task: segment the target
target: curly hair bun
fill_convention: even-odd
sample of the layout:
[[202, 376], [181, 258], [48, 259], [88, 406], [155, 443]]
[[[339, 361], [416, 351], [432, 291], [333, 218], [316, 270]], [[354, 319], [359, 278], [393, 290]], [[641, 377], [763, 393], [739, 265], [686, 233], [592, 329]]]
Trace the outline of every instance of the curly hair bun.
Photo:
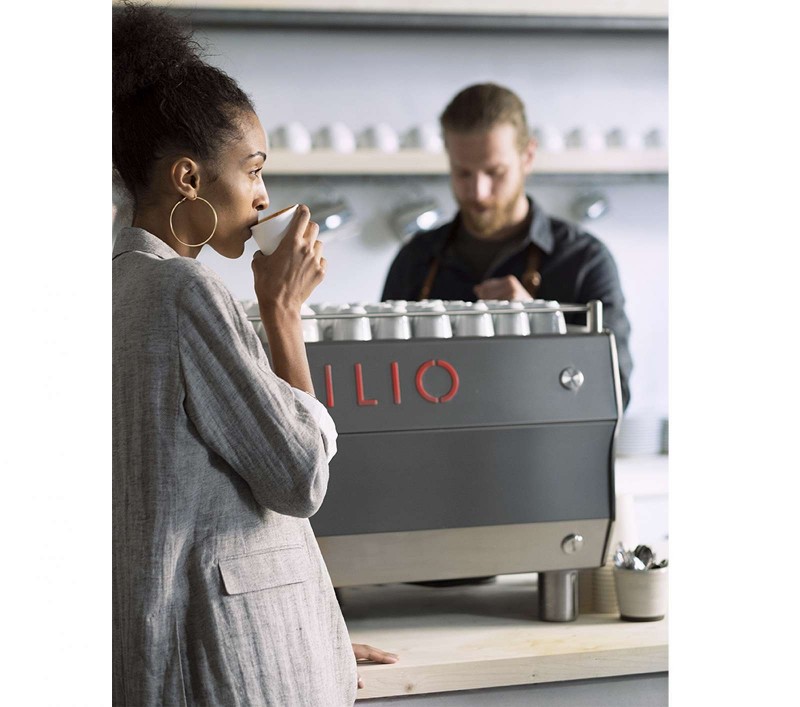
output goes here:
[[112, 155], [114, 166], [133, 195], [147, 188], [153, 165], [161, 156], [174, 152], [188, 153], [196, 159], [213, 161], [225, 144], [238, 134], [237, 119], [241, 111], [254, 111], [252, 102], [231, 77], [203, 60], [201, 45], [192, 38], [192, 31], [167, 12], [127, 0], [115, 7], [113, 15], [112, 87]]
[[155, 84], [178, 85], [185, 77], [187, 67], [200, 63], [200, 46], [192, 37], [191, 29], [183, 26], [173, 17], [163, 11], [144, 5], [137, 5], [125, 1], [113, 20], [112, 99], [115, 105], [129, 100], [141, 91]]

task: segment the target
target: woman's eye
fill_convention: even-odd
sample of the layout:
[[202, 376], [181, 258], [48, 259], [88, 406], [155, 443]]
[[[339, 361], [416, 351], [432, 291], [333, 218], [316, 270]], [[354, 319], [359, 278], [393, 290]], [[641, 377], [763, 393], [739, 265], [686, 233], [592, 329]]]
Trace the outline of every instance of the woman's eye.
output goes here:
[[260, 167], [256, 169], [251, 171], [250, 174], [253, 174], [251, 175], [256, 176], [260, 174], [263, 168], [264, 167]]

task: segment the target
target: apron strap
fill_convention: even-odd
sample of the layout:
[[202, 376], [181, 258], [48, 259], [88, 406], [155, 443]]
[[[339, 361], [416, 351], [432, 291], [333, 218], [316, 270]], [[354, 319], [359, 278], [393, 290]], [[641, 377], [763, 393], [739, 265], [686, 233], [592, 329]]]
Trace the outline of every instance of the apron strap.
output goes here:
[[432, 259], [428, 272], [424, 281], [417, 300], [424, 300], [428, 299], [434, 282], [438, 272], [440, 260], [440, 256], [437, 256]]
[[[521, 279], [521, 283], [534, 299], [542, 282], [540, 270], [542, 255], [541, 249], [533, 243], [529, 243], [526, 267]], [[456, 228], [455, 220], [445, 243], [439, 254], [435, 255], [430, 262], [429, 268], [418, 296], [418, 300], [428, 299], [439, 270], [441, 255], [455, 238]]]
[[542, 281], [542, 277], [540, 271], [542, 252], [540, 248], [535, 244], [531, 243], [528, 250], [528, 256], [526, 269], [521, 279], [521, 283], [530, 294], [532, 298], [535, 298]]

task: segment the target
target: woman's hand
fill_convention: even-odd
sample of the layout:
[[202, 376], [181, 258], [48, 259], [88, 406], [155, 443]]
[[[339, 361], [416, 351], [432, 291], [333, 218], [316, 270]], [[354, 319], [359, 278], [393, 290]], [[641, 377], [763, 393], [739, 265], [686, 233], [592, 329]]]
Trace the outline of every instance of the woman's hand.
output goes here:
[[259, 304], [260, 315], [267, 337], [274, 373], [294, 387], [314, 396], [314, 391], [303, 338], [301, 315], [301, 307], [324, 277], [326, 262], [322, 255], [322, 243], [316, 239], [319, 229], [317, 224], [310, 221], [310, 212], [307, 206], [299, 205], [290, 224], [288, 231], [274, 252], [269, 256], [265, 256], [259, 251], [254, 254], [252, 263], [255, 291]]
[[285, 236], [272, 255], [266, 257], [258, 250], [254, 255], [252, 263], [255, 291], [260, 307], [270, 309], [276, 308], [287, 312], [299, 312], [301, 306], [325, 277], [326, 261], [322, 254], [322, 242], [318, 240], [319, 226], [310, 220], [310, 212], [307, 206], [300, 204], [296, 210]]
[[[353, 643], [352, 646], [355, 656], [357, 662], [362, 661], [366, 661], [376, 663], [396, 663], [400, 658], [395, 654], [384, 651], [365, 644], [357, 644]], [[362, 689], [364, 685], [363, 679], [358, 674], [358, 689]]]

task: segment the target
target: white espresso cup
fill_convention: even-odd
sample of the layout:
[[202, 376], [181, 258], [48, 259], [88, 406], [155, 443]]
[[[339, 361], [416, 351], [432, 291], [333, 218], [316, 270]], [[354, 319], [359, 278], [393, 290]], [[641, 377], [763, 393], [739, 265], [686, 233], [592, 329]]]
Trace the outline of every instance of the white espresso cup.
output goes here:
[[[320, 341], [320, 330], [318, 322], [315, 318], [302, 318], [302, 327], [304, 342], [316, 342]], [[314, 309], [305, 303], [301, 307], [301, 315], [304, 316], [316, 314]]]
[[[495, 334], [492, 318], [488, 310], [487, 304], [481, 300], [476, 302], [464, 302], [462, 309], [463, 313], [459, 314], [455, 312], [451, 313], [451, 317], [455, 318], [455, 335], [459, 337], [491, 337]], [[478, 312], [477, 314], [471, 312]]]
[[406, 314], [406, 308], [404, 304], [397, 304], [383, 303], [381, 309], [375, 311], [380, 313], [391, 314], [395, 316], [376, 317], [373, 322], [373, 338], [378, 339], [385, 339], [406, 340], [411, 338], [411, 328], [409, 320]]
[[497, 301], [489, 305], [490, 310], [516, 310], [512, 312], [493, 313], [493, 317], [495, 332], [496, 335], [505, 336], [526, 336], [530, 334], [530, 323], [527, 315], [524, 311], [524, 304], [520, 301]]
[[[543, 312], [531, 312], [529, 316], [529, 322], [531, 334], [562, 334], [566, 333], [566, 326], [563, 314], [562, 312], [541, 311]], [[526, 302], [527, 308], [538, 309], [544, 309], [558, 307], [559, 303], [556, 301], [534, 300]]]
[[[332, 330], [332, 339], [340, 341], [349, 340], [366, 341], [372, 339], [371, 329], [368, 318], [364, 316], [336, 319], [333, 321]], [[359, 314], [366, 315], [366, 309], [362, 306], [346, 306], [339, 311], [343, 314]]]
[[[559, 310], [553, 313], [555, 333], [563, 334], [567, 333], [565, 318], [563, 312]], [[559, 301], [546, 301], [547, 306], [555, 308], [559, 307]]]
[[[334, 319], [325, 317], [318, 319], [318, 326], [322, 340], [329, 341], [333, 339], [333, 327]], [[316, 311], [318, 315], [329, 315], [337, 313], [341, 311], [346, 311], [349, 309], [348, 305], [337, 303], [324, 303], [316, 306]]]
[[251, 228], [252, 236], [261, 251], [265, 255], [271, 255], [275, 250], [285, 235], [299, 204], [295, 204], [282, 210], [266, 216]]
[[[450, 319], [447, 314], [444, 303], [440, 300], [430, 300], [426, 301], [408, 303], [408, 311], [412, 316], [412, 325], [414, 338], [452, 338], [452, 329]], [[418, 315], [423, 312], [437, 313], [424, 316]]]

